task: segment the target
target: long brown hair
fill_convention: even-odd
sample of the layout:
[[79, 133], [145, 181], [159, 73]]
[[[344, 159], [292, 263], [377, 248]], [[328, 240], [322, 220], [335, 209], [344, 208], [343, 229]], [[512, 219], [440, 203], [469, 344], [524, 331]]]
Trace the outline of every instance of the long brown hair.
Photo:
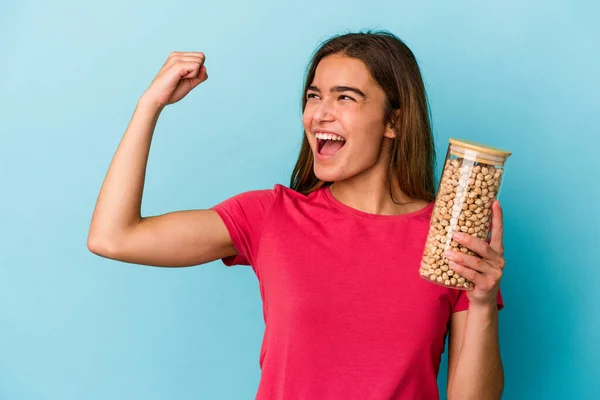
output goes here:
[[[393, 126], [396, 133], [394, 140], [390, 165], [390, 177], [398, 176], [400, 189], [407, 195], [420, 200], [433, 201], [435, 197], [434, 179], [435, 159], [435, 149], [430, 123], [429, 108], [421, 73], [414, 55], [404, 42], [388, 31], [368, 31], [338, 35], [324, 42], [314, 53], [307, 70], [302, 99], [302, 113], [306, 109], [307, 91], [314, 78], [317, 66], [324, 57], [336, 54], [354, 58], [363, 61], [374, 79], [384, 91], [386, 96], [385, 114], [385, 123]], [[332, 183], [319, 180], [314, 173], [313, 156], [307, 137], [303, 133], [303, 140], [299, 156], [292, 174], [290, 187], [298, 192], [307, 194], [321, 187]]]

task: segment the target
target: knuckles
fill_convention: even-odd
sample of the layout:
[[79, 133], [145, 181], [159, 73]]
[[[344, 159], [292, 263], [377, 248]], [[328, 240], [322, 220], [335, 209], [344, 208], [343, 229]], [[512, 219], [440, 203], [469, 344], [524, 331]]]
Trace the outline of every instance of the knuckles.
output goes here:
[[[184, 52], [174, 51], [168, 55], [168, 58], [176, 58], [184, 55]], [[206, 57], [204, 53], [202, 52], [191, 52], [187, 54], [194, 55], [199, 57], [203, 60], [203, 62]]]
[[499, 267], [501, 270], [504, 269], [504, 268], [506, 264], [505, 260], [502, 257], [499, 262]]
[[475, 258], [474, 263], [475, 268], [479, 270], [483, 267], [484, 262], [481, 258], [477, 257], [479, 258]]

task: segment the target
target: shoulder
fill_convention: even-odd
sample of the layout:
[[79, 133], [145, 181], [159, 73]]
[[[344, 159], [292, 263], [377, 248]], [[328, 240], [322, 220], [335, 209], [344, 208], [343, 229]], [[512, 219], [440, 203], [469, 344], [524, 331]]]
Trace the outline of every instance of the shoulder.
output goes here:
[[257, 189], [245, 191], [232, 196], [213, 207], [214, 209], [226, 207], [242, 207], [246, 209], [257, 209], [265, 211], [273, 207], [275, 203], [283, 201], [287, 199], [304, 201], [309, 197], [290, 188], [281, 184], [275, 184], [272, 188], [266, 189]]
[[262, 189], [252, 190], [241, 193], [235, 197], [241, 200], [266, 204], [272, 204], [283, 199], [288, 199], [305, 200], [309, 197], [281, 184], [275, 184], [271, 189]]
[[302, 193], [291, 188], [280, 184], [276, 184], [273, 189], [274, 197], [274, 202], [279, 205], [288, 210], [303, 209], [317, 207], [327, 207], [331, 205], [327, 201], [323, 188], [317, 189], [309, 193]]
[[429, 212], [433, 211], [434, 203], [433, 201], [420, 200], [416, 200], [412, 205], [412, 209], [410, 212], [426, 211]]
[[[301, 210], [308, 212], [313, 212], [314, 207], [321, 208], [329, 206], [320, 189], [307, 194], [303, 194], [282, 184], [275, 184], [271, 189], [260, 189], [245, 191], [231, 197], [210, 208], [222, 214], [227, 213], [233, 216], [254, 220], [259, 219], [263, 219], [270, 215], [296, 215]], [[306, 211], [309, 209], [313, 211]]]
[[259, 189], [251, 190], [243, 192], [238, 195], [249, 197], [275, 197], [279, 195], [283, 196], [303, 198], [308, 196], [301, 193], [282, 184], [274, 184], [273, 188], [263, 189]]

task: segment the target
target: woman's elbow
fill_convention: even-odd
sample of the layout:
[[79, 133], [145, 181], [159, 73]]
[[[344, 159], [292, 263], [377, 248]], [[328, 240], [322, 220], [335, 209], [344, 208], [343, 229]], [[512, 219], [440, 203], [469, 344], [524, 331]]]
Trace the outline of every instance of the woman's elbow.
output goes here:
[[115, 240], [109, 240], [107, 237], [89, 232], [87, 239], [87, 247], [89, 251], [99, 256], [107, 258], [112, 258], [116, 257], [117, 251], [117, 246]]

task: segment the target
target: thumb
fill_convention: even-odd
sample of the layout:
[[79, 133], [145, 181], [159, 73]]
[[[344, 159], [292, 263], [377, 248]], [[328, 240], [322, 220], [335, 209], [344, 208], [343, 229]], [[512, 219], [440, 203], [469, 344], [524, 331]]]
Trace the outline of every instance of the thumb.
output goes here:
[[190, 79], [190, 83], [191, 89], [195, 88], [197, 86], [208, 79], [208, 76], [207, 71], [205, 66], [202, 66], [197, 76], [198, 77], [192, 78]]

